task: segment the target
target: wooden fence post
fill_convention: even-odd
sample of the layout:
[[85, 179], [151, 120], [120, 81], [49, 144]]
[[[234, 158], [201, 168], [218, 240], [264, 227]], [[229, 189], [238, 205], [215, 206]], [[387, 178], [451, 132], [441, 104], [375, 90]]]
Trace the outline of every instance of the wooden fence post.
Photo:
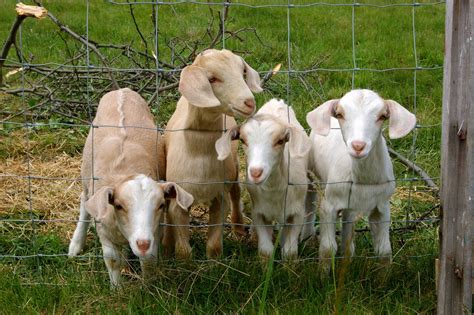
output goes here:
[[474, 92], [473, 76], [474, 72], [471, 65], [471, 51], [471, 24], [474, 24], [474, 7], [469, 0], [448, 0], [446, 4], [445, 49], [443, 92], [442, 143], [441, 170], [441, 190], [442, 220], [440, 230], [440, 270], [438, 286], [438, 314], [461, 314], [470, 313], [472, 309], [472, 266], [472, 215], [474, 200], [474, 112], [473, 100]]

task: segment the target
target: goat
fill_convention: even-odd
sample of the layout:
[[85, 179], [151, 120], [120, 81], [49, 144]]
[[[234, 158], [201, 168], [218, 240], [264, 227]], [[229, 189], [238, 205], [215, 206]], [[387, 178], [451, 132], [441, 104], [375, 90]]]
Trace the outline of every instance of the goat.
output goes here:
[[[240, 188], [238, 182], [238, 167], [237, 144], [233, 145], [232, 154], [224, 161], [217, 160], [214, 144], [224, 129], [233, 127], [236, 123], [232, 116], [240, 116], [246, 118], [255, 112], [255, 101], [252, 92], [261, 92], [259, 74], [240, 57], [227, 50], [220, 51], [212, 49], [203, 52], [198, 55], [192, 65], [185, 67], [180, 75], [179, 90], [182, 94], [175, 111], [169, 121], [165, 133], [165, 148], [167, 164], [166, 178], [179, 183], [194, 196], [195, 202], [209, 204], [209, 224], [206, 251], [208, 257], [214, 257], [222, 254], [222, 243], [223, 221], [230, 200], [232, 222], [240, 224], [236, 229], [243, 233], [243, 217], [240, 200]], [[171, 226], [165, 231], [164, 244], [170, 251], [174, 248], [177, 258], [188, 258], [192, 255], [189, 243], [189, 214], [186, 207], [182, 207], [171, 200], [167, 218]], [[223, 199], [220, 193], [225, 191]], [[225, 180], [232, 182], [224, 184]]]
[[84, 147], [81, 174], [83, 181], [83, 191], [81, 196], [79, 221], [69, 246], [69, 256], [77, 256], [83, 249], [91, 216], [98, 220], [97, 230], [102, 246], [104, 258], [112, 285], [117, 286], [120, 282], [120, 270], [122, 262], [121, 249], [123, 245], [129, 244], [134, 254], [140, 258], [144, 277], [150, 277], [152, 265], [156, 258], [160, 236], [159, 225], [162, 220], [165, 199], [172, 199], [184, 207], [189, 206], [194, 198], [175, 183], [160, 183], [155, 180], [164, 177], [164, 156], [161, 138], [153, 121], [153, 117], [145, 101], [136, 93], [129, 89], [121, 89], [104, 95], [100, 101], [95, 118]]
[[298, 239], [303, 225], [305, 210], [305, 202], [308, 185], [307, 169], [308, 165], [308, 156], [311, 145], [310, 141], [303, 128], [296, 118], [294, 111], [281, 100], [272, 99], [263, 106], [255, 115], [240, 126], [233, 127], [224, 134], [216, 143], [216, 149], [219, 160], [223, 160], [229, 156], [231, 149], [231, 141], [238, 139], [242, 140], [247, 158], [247, 179], [249, 183], [247, 187], [253, 204], [252, 215], [253, 224], [258, 237], [258, 251], [262, 257], [267, 258], [272, 254], [274, 247], [272, 239], [273, 229], [271, 225], [274, 221], [284, 224], [282, 235], [282, 258], [287, 259], [296, 258], [298, 251]]
[[341, 98], [328, 101], [306, 115], [307, 121], [312, 130], [310, 135], [312, 146], [310, 161], [316, 175], [325, 185], [325, 194], [320, 207], [320, 243], [319, 254], [324, 270], [330, 270], [330, 258], [334, 256], [337, 250], [335, 235], [335, 226], [338, 213], [342, 212], [343, 227], [342, 232], [342, 250], [345, 256], [352, 256], [355, 250], [353, 239], [354, 223], [362, 216], [368, 216], [376, 255], [381, 255], [386, 262], [391, 262], [391, 247], [389, 238], [390, 218], [390, 199], [395, 190], [394, 174], [385, 139], [382, 134], [382, 125], [385, 120], [389, 120], [389, 136], [393, 139], [404, 137], [415, 127], [416, 117], [394, 100], [385, 100], [371, 90], [352, 90]]

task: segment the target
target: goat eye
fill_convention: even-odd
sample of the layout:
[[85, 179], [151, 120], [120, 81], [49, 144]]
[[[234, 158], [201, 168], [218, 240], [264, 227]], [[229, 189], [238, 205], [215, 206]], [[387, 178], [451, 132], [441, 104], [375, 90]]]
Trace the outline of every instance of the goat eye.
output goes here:
[[275, 144], [276, 145], [283, 145], [285, 143], [284, 139], [282, 139], [278, 140]]
[[124, 211], [125, 210], [121, 205], [117, 204], [114, 205], [116, 210], [119, 211]]
[[379, 121], [385, 121], [388, 117], [384, 115], [381, 115], [378, 120]]
[[217, 82], [218, 81], [217, 78], [213, 77], [209, 79], [209, 81], [211, 84]]
[[343, 114], [339, 113], [335, 113], [335, 118], [340, 119], [344, 119], [344, 118]]

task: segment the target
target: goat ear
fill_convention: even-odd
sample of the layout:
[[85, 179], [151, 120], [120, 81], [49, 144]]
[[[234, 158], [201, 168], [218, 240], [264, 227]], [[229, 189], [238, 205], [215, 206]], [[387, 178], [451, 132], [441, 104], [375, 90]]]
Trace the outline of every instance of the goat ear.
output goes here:
[[85, 202], [85, 207], [87, 212], [96, 219], [102, 222], [107, 221], [113, 213], [114, 208], [113, 207], [114, 192], [113, 188], [108, 186], [104, 186], [97, 191], [94, 195]]
[[311, 141], [303, 130], [299, 130], [293, 127], [291, 127], [286, 130], [289, 132], [289, 140], [288, 144], [291, 157], [302, 157], [306, 155], [309, 151], [311, 147]]
[[319, 135], [324, 136], [328, 135], [330, 130], [331, 122], [331, 116], [333, 116], [334, 107], [338, 103], [339, 99], [334, 99], [324, 103], [312, 111], [307, 114], [306, 118], [307, 122], [314, 132]]
[[183, 96], [187, 99], [190, 104], [200, 107], [216, 107], [222, 104], [220, 102], [215, 96], [210, 83], [204, 70], [197, 66], [191, 65], [184, 68], [181, 73], [179, 85], [179, 90]]
[[216, 151], [218, 155], [218, 160], [222, 161], [224, 160], [230, 155], [231, 151], [231, 141], [239, 139], [240, 135], [240, 126], [235, 126], [228, 130], [216, 141], [215, 146]]
[[190, 207], [194, 201], [194, 197], [174, 182], [167, 182], [162, 184], [161, 185], [161, 186], [164, 192], [165, 198], [166, 199], [176, 199], [176, 201], [181, 208], [186, 209]]
[[410, 112], [398, 103], [392, 100], [385, 100], [385, 103], [388, 108], [389, 116], [389, 138], [394, 139], [400, 138], [405, 136], [415, 127], [416, 123], [416, 119], [415, 115]]
[[261, 89], [261, 84], [259, 75], [257, 71], [252, 68], [242, 59], [243, 62], [245, 67], [246, 75], [246, 82], [251, 91], [255, 93], [259, 93], [263, 91], [262, 87]]

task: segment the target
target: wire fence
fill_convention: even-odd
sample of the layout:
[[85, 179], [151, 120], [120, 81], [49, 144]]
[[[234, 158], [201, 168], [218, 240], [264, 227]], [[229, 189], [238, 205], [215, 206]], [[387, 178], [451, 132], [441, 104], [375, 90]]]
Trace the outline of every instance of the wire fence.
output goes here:
[[[163, 43], [160, 39], [167, 36], [166, 25], [160, 24], [164, 14], [160, 10], [165, 7], [195, 6], [219, 10], [219, 43], [215, 47], [228, 49], [228, 41], [236, 40], [228, 33], [229, 22], [226, 17], [239, 8], [256, 11], [279, 9], [286, 11], [286, 66], [277, 75], [286, 79], [267, 83], [272, 89], [267, 95], [283, 97], [287, 104], [298, 110], [301, 96], [295, 94], [296, 81], [300, 75], [350, 73], [350, 88], [357, 88], [360, 73], [377, 74], [412, 72], [412, 91], [400, 91], [404, 99], [411, 98], [411, 111], [421, 118], [412, 135], [410, 144], [405, 146], [408, 159], [416, 164], [419, 153], [418, 145], [419, 129], [440, 130], [440, 124], [432, 121], [425, 123], [426, 112], [419, 112], [419, 74], [425, 72], [442, 72], [443, 65], [427, 65], [419, 58], [417, 23], [418, 9], [444, 6], [445, 1], [408, 2], [379, 4], [371, 3], [360, 3], [292, 1], [288, 0], [280, 3], [248, 3], [221, 1], [106, 1], [110, 7], [125, 7], [131, 10], [135, 7], [144, 6], [151, 9], [153, 29], [147, 32], [153, 34], [153, 47], [143, 53], [148, 60], [145, 67], [103, 65], [97, 65], [94, 47], [101, 46], [91, 39], [90, 32], [96, 26], [89, 21], [92, 14], [90, 1], [85, 1], [85, 35], [81, 37], [85, 44], [80, 56], [85, 59], [85, 65], [69, 61], [64, 63], [50, 62], [34, 62], [25, 56], [25, 42], [22, 26], [18, 35], [18, 60], [6, 58], [5, 68], [22, 70], [19, 87], [3, 89], [6, 93], [20, 96], [23, 109], [4, 114], [1, 123], [6, 131], [24, 130], [26, 169], [23, 174], [10, 170], [8, 164], [3, 166], [0, 181], [15, 179], [26, 182], [26, 196], [27, 214], [23, 210], [17, 217], [13, 209], [1, 213], [0, 222], [6, 231], [22, 233], [21, 224], [31, 223], [31, 240], [34, 245], [27, 253], [17, 254], [15, 248], [11, 247], [6, 251], [0, 253], [0, 261], [32, 259], [67, 256], [65, 252], [49, 253], [42, 252], [35, 244], [43, 229], [43, 224], [67, 223], [80, 222], [74, 218], [78, 212], [69, 213], [67, 218], [43, 218], [38, 214], [48, 209], [39, 209], [35, 204], [36, 181], [70, 182], [74, 185], [82, 180], [100, 180], [94, 174], [89, 178], [71, 177], [69, 173], [65, 176], [37, 175], [34, 167], [33, 132], [39, 128], [92, 128], [124, 128], [120, 126], [96, 125], [92, 123], [98, 98], [105, 92], [113, 88], [114, 75], [119, 84], [131, 85], [146, 97], [153, 111], [159, 117], [167, 108], [168, 98], [176, 100], [176, 94], [167, 96], [162, 93], [176, 88], [177, 82], [173, 75], [179, 75], [185, 63], [166, 63], [160, 59], [170, 54], [169, 47], [162, 47]], [[294, 35], [298, 22], [294, 15], [295, 10], [309, 10], [313, 8], [339, 8], [350, 10], [351, 52], [351, 67], [313, 67], [302, 69], [296, 59]], [[383, 10], [401, 9], [411, 9], [411, 26], [412, 42], [409, 54], [413, 55], [413, 64], [409, 66], [376, 68], [363, 66], [363, 54], [358, 51], [357, 15], [360, 9]], [[436, 192], [422, 184], [426, 180], [411, 170], [397, 170], [396, 184], [404, 184], [408, 195], [402, 204], [392, 204], [392, 208], [398, 208], [398, 213], [392, 220], [391, 233], [402, 233], [428, 228], [435, 230], [438, 222], [437, 211], [439, 201]], [[59, 121], [47, 122], [44, 113], [29, 116], [32, 106], [29, 99], [46, 97], [43, 104], [62, 104], [72, 101], [82, 105], [88, 119], [72, 116], [70, 122]], [[65, 78], [74, 78], [85, 82], [80, 99], [57, 98], [51, 88], [40, 87], [35, 81], [42, 72], [46, 77], [59, 73]], [[200, 230], [215, 226], [232, 227], [233, 223], [207, 224], [200, 219], [188, 225], [178, 225]], [[312, 106], [320, 105], [325, 99], [327, 93], [321, 88], [318, 92], [306, 87], [309, 95], [317, 100]], [[244, 187], [250, 183], [241, 180], [216, 182], [177, 182], [200, 185], [241, 183]], [[87, 259], [104, 257], [98, 253], [97, 246], [77, 259]], [[157, 119], [158, 132], [178, 132], [190, 130], [167, 130], [162, 120]], [[145, 76], [147, 80], [117, 79], [121, 75]], [[302, 256], [298, 259], [303, 262], [320, 260], [314, 255]], [[405, 254], [405, 258], [417, 258], [435, 255], [429, 254]], [[414, 197], [418, 192], [425, 192], [430, 196], [421, 201]], [[362, 221], [358, 228], [361, 233], [367, 231], [367, 222]], [[266, 65], [257, 69], [262, 77], [268, 74]], [[315, 185], [349, 184], [353, 182], [324, 183], [315, 181]], [[355, 258], [373, 259], [378, 257], [373, 255], [356, 255]], [[6, 191], [4, 203], [9, 207], [11, 198]], [[277, 228], [294, 225], [289, 223], [271, 225]], [[439, 182], [439, 176], [430, 176], [431, 181]], [[95, 76], [110, 74], [111, 80]], [[288, 182], [288, 186], [307, 184]], [[428, 143], [429, 147], [438, 146], [438, 143]], [[140, 126], [127, 126], [127, 128], [147, 128]], [[213, 261], [205, 259], [195, 259], [200, 262]], [[422, 211], [412, 211], [419, 206]], [[314, 224], [319, 227], [320, 222], [316, 220]], [[72, 231], [72, 225], [68, 224], [70, 229], [68, 236]], [[252, 223], [242, 225], [250, 228]], [[99, 91], [95, 86], [100, 81]], [[14, 120], [19, 116], [23, 121]], [[154, 61], [154, 66], [150, 65], [149, 61]], [[240, 164], [245, 164], [243, 157]]]

